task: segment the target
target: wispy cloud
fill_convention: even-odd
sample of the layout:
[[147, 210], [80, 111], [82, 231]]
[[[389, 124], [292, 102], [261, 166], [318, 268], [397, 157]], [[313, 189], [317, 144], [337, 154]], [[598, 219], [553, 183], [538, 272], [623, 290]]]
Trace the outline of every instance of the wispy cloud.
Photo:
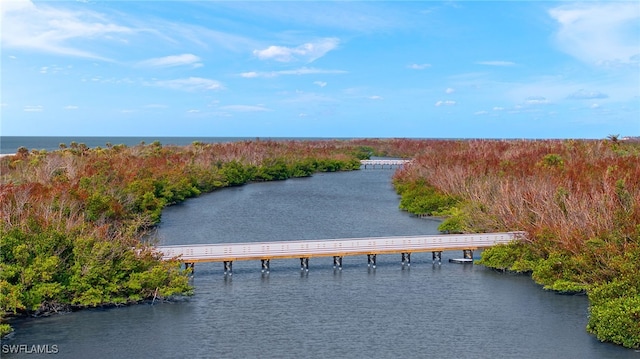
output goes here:
[[66, 105], [68, 106], [64, 106], [63, 109], [68, 110], [75, 110], [79, 109], [79, 107], [75, 105]]
[[453, 106], [457, 104], [457, 102], [453, 100], [439, 100], [441, 101], [437, 101], [435, 104], [436, 107], [447, 106]]
[[314, 42], [310, 42], [294, 47], [277, 46], [273, 45], [261, 50], [254, 50], [253, 54], [261, 60], [274, 60], [280, 62], [284, 62], [301, 61], [312, 62], [328, 53], [330, 51], [336, 49], [339, 43], [339, 39], [335, 38], [325, 38]]
[[200, 91], [220, 90], [225, 88], [219, 81], [197, 77], [188, 77], [190, 78], [157, 81], [153, 82], [147, 83], [148, 85], [193, 92]]
[[481, 65], [494, 66], [514, 66], [517, 64], [516, 63], [509, 61], [493, 60], [495, 61], [480, 61], [475, 63]]
[[1, 32], [2, 44], [8, 48], [20, 48], [62, 55], [108, 60], [99, 54], [83, 49], [77, 45], [78, 40], [90, 39], [95, 42], [99, 40], [114, 41], [120, 35], [133, 33], [134, 29], [121, 25], [109, 20], [101, 14], [90, 11], [67, 10], [61, 7], [54, 7], [39, 3], [37, 6], [29, 0], [19, 0], [17, 1], [3, 1], [1, 9], [2, 34]]
[[636, 2], [597, 2], [591, 3], [582, 2], [574, 4], [561, 6], [550, 9], [548, 13], [550, 17], [557, 21], [559, 25], [555, 38], [557, 44], [561, 50], [588, 64], [610, 67], [627, 66], [632, 65], [636, 67], [640, 64], [640, 50], [638, 46], [637, 24], [640, 20], [640, 8]]
[[160, 68], [165, 67], [186, 66], [197, 67], [201, 67], [202, 65], [200, 57], [192, 54], [183, 54], [179, 55], [174, 55], [163, 57], [150, 59], [139, 62], [137, 66], [146, 67], [156, 67]]
[[270, 109], [261, 105], [226, 105], [228, 106], [224, 106], [220, 107], [221, 110], [237, 112], [262, 112], [271, 111]]
[[414, 64], [408, 65], [407, 68], [417, 70], [423, 70], [431, 67], [432, 65], [427, 63], [421, 64]]
[[276, 71], [266, 72], [256, 72], [254, 71], [241, 73], [240, 76], [246, 78], [255, 78], [259, 77], [268, 78], [275, 77], [283, 75], [299, 75], [322, 74], [344, 74], [348, 71], [338, 70], [329, 70], [303, 67], [298, 69]]
[[536, 105], [547, 104], [551, 102], [546, 98], [541, 96], [540, 96], [531, 96], [527, 98], [526, 97], [525, 103], [529, 105]]
[[374, 96], [370, 96], [369, 99], [374, 100], [383, 100], [383, 97], [378, 95], [372, 95]]
[[482, 111], [478, 111], [473, 114], [477, 116], [481, 115], [485, 115], [489, 113], [488, 112], [483, 110]]
[[451, 94], [455, 92], [455, 89], [451, 88], [447, 88], [445, 91], [446, 94]]
[[23, 111], [26, 112], [42, 112], [44, 109], [42, 105], [26, 105], [28, 106], [24, 106]]
[[320, 87], [325, 87], [327, 84], [327, 82], [320, 81], [316, 81], [312, 83]]
[[608, 95], [598, 91], [588, 91], [581, 89], [566, 97], [569, 99], [583, 100], [584, 99], [604, 99], [609, 97]]
[[240, 74], [241, 77], [248, 78], [253, 78], [262, 76], [260, 74], [260, 73], [253, 71], [249, 71], [251, 72], [245, 72]]

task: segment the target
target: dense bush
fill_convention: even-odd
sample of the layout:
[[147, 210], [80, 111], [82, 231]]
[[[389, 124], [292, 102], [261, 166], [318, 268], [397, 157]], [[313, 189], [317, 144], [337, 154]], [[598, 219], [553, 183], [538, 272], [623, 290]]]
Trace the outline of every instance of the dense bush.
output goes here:
[[[484, 251], [480, 263], [497, 269], [531, 273], [533, 279], [547, 289], [563, 292], [587, 292], [590, 300], [590, 313], [588, 330], [600, 339], [635, 348], [640, 347], [640, 292], [638, 288], [640, 279], [640, 144], [615, 141], [495, 141], [481, 140], [459, 141], [412, 141], [394, 140], [379, 146], [392, 155], [405, 156], [414, 154], [413, 163], [397, 173], [394, 180], [398, 191], [402, 196], [401, 207], [417, 214], [439, 212], [448, 218], [439, 226], [442, 231], [463, 233], [519, 230], [528, 232], [528, 238], [520, 243], [494, 247]], [[439, 200], [442, 198], [456, 198], [450, 202]]]
[[[349, 143], [338, 141], [249, 141], [233, 143], [207, 144], [197, 142], [185, 147], [164, 146], [157, 142], [130, 147], [119, 145], [90, 149], [85, 145], [74, 143], [55, 152], [19, 150], [15, 156], [2, 158], [0, 166], [0, 314], [25, 314], [36, 315], [79, 307], [131, 303], [150, 298], [162, 298], [177, 294], [191, 294], [187, 273], [174, 261], [163, 262], [142, 239], [146, 230], [159, 222], [164, 207], [221, 187], [239, 185], [252, 181], [273, 180], [307, 176], [317, 171], [333, 171], [359, 168], [358, 157], [368, 154], [368, 149]], [[0, 333], [7, 331], [9, 326], [1, 324]]]

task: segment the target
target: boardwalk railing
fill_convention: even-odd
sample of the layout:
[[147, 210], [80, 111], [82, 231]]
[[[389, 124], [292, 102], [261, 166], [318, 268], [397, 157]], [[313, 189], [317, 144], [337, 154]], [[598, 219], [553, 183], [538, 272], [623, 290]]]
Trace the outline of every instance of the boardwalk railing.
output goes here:
[[410, 264], [410, 253], [423, 252], [432, 252], [434, 261], [440, 261], [442, 251], [453, 250], [463, 250], [464, 257], [468, 259], [472, 258], [472, 251], [481, 248], [485, 248], [500, 244], [505, 244], [524, 236], [524, 232], [507, 232], [499, 233], [444, 235], [378, 237], [342, 239], [285, 241], [217, 244], [204, 244], [161, 246], [155, 247], [162, 255], [164, 260], [177, 259], [191, 266], [197, 262], [225, 262], [225, 271], [230, 273], [232, 261], [251, 260], [262, 260], [263, 270], [268, 270], [270, 259], [301, 258], [301, 269], [308, 269], [308, 260], [312, 257], [334, 257], [334, 266], [341, 267], [342, 256], [368, 255], [369, 265], [375, 266], [375, 255], [380, 254], [389, 254], [398, 253], [402, 254], [403, 263]]
[[408, 160], [402, 160], [395, 159], [391, 160], [360, 160], [362, 167], [363, 165], [366, 170], [367, 166], [371, 166], [371, 168], [376, 168], [376, 166], [380, 166], [380, 168], [385, 168], [383, 167], [388, 166], [389, 168], [398, 167], [404, 165], [412, 161]]

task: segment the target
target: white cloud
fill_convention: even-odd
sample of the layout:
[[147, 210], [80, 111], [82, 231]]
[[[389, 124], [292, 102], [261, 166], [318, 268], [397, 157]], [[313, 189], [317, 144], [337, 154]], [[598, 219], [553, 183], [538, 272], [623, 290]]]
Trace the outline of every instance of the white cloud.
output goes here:
[[549, 14], [560, 26], [555, 37], [556, 42], [561, 50], [588, 64], [612, 67], [633, 65], [637, 67], [640, 63], [640, 49], [638, 45], [638, 23], [640, 19], [640, 6], [635, 2], [601, 2], [589, 3], [581, 2], [574, 4], [560, 6], [549, 10]]
[[28, 106], [24, 106], [23, 111], [28, 112], [42, 112], [44, 109], [42, 105], [26, 105]]
[[485, 115], [489, 113], [486, 111], [478, 111], [473, 114], [475, 115]]
[[595, 109], [600, 108], [600, 105], [596, 103], [592, 104], [590, 107], [591, 109]]
[[[255, 78], [259, 77], [266, 78], [271, 78], [276, 77], [282, 75], [299, 75], [322, 74], [344, 74], [348, 71], [338, 70], [327, 70], [312, 68], [302, 67], [302, 68], [290, 70], [285, 70], [266, 72], [256, 72], [254, 71], [241, 73], [240, 76], [246, 78]], [[319, 84], [315, 82], [313, 83], [319, 85]]]
[[407, 66], [408, 68], [416, 70], [423, 70], [431, 67], [433, 65], [426, 63], [422, 64], [412, 64]]
[[436, 107], [445, 106], [451, 106], [456, 105], [456, 101], [450, 100], [439, 100], [441, 101], [437, 101], [435, 104]]
[[476, 64], [491, 66], [512, 66], [517, 65], [513, 62], [509, 61], [479, 61], [481, 62], [476, 62]]
[[372, 95], [374, 96], [370, 96], [369, 99], [374, 100], [383, 100], [383, 97], [376, 95]]
[[549, 100], [544, 97], [540, 96], [529, 96], [525, 101], [526, 103], [530, 105], [547, 104], [549, 103]]
[[138, 66], [145, 67], [166, 67], [183, 66], [190, 65], [195, 68], [196, 67], [201, 67], [202, 65], [200, 57], [192, 54], [182, 54], [180, 55], [175, 55], [145, 60], [138, 63]]
[[61, 72], [65, 70], [64, 68], [56, 65], [53, 65], [49, 66], [43, 66], [41, 67], [39, 72], [42, 74], [56, 74]]
[[313, 42], [309, 42], [293, 48], [281, 46], [273, 46], [273, 45], [261, 50], [254, 50], [253, 54], [261, 60], [273, 60], [281, 62], [304, 61], [311, 62], [323, 56], [330, 51], [336, 49], [339, 43], [339, 39], [335, 38], [326, 38]]
[[261, 76], [256, 72], [252, 71], [250, 72], [245, 72], [240, 74], [241, 77], [248, 78], [253, 78]]
[[455, 91], [455, 89], [451, 88], [447, 88], [445, 91], [445, 93], [450, 94], [454, 93]]
[[312, 83], [320, 87], [325, 87], [327, 84], [327, 82], [320, 81], [316, 81]]
[[568, 99], [604, 99], [609, 97], [608, 95], [598, 91], [588, 91], [581, 89], [577, 91], [568, 96]]
[[261, 112], [270, 111], [270, 109], [260, 105], [254, 106], [256, 105], [226, 105], [228, 106], [223, 106], [219, 108], [222, 110], [240, 112]]
[[154, 81], [156, 82], [149, 83], [149, 85], [180, 90], [189, 91], [202, 91], [219, 90], [224, 89], [223, 85], [219, 81], [204, 78], [196, 77], [189, 77], [189, 78], [170, 80]]
[[493, 111], [503, 111], [504, 109], [503, 107], [499, 107], [495, 106], [497, 107], [493, 107]]
[[68, 105], [64, 107], [62, 107], [66, 110], [75, 110], [79, 109], [79, 107], [74, 105]]
[[201, 111], [196, 109], [195, 109], [191, 109], [186, 112], [188, 113], [198, 113]]
[[69, 10], [40, 3], [37, 6], [29, 0], [18, 0], [14, 1], [3, 1], [0, 14], [2, 26], [2, 45], [8, 48], [20, 48], [57, 54], [106, 60], [107, 59], [95, 53], [79, 48], [71, 44], [83, 39], [94, 41], [101, 40], [114, 41], [119, 35], [134, 33], [133, 29], [119, 25], [106, 19], [104, 15], [89, 11]]

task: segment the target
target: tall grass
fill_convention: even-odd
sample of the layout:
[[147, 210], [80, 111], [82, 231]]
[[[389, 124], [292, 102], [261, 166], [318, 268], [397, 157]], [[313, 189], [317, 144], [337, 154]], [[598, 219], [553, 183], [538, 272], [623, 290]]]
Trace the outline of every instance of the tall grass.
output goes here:
[[406, 156], [414, 150], [414, 162], [396, 173], [394, 182], [401, 189], [420, 182], [438, 190], [439, 195], [458, 199], [451, 206], [436, 213], [450, 215], [442, 227], [450, 231], [473, 232], [521, 230], [529, 233], [525, 243], [485, 250], [481, 263], [498, 268], [531, 273], [534, 280], [549, 289], [565, 292], [587, 292], [591, 301], [591, 313], [588, 329], [601, 339], [636, 348], [640, 345], [640, 144], [608, 140], [598, 141], [556, 140], [532, 141], [502, 141], [480, 140], [458, 141], [410, 141], [394, 140], [384, 145], [383, 151]]

